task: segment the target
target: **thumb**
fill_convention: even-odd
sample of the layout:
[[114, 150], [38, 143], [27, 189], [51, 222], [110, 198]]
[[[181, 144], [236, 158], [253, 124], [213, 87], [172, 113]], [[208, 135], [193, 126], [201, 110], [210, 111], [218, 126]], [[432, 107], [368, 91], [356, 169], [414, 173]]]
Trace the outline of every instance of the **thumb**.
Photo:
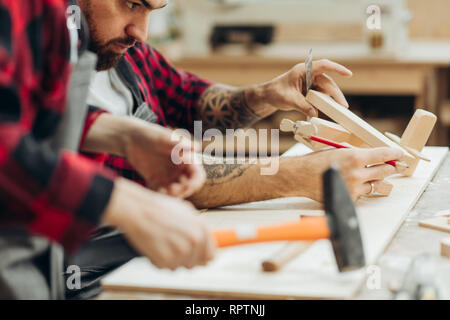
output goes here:
[[297, 110], [298, 108], [301, 112], [310, 117], [318, 117], [318, 112], [316, 108], [306, 100], [305, 96], [302, 96], [304, 95], [300, 93], [299, 92], [297, 102], [298, 100], [297, 106]]
[[196, 146], [195, 142], [191, 140], [184, 136], [178, 136], [175, 138], [173, 137], [169, 139], [163, 139], [157, 147], [157, 150], [165, 154], [171, 154], [174, 148], [176, 148], [185, 152], [194, 152], [197, 147]]

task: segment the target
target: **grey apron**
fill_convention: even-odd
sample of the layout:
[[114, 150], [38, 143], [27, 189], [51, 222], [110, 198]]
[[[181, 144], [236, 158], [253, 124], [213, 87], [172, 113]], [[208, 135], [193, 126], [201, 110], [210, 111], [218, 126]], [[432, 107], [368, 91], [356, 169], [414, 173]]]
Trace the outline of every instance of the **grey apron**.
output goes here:
[[[109, 273], [134, 258], [140, 256], [128, 243], [121, 232], [112, 228], [103, 227], [98, 229], [96, 233], [74, 256], [66, 257], [66, 269], [72, 265], [80, 267], [81, 271], [81, 289], [72, 289], [66, 286], [66, 298], [71, 299], [88, 299], [98, 295], [102, 291], [100, 281]], [[122, 57], [116, 68], [118, 74], [132, 93], [134, 105], [133, 112], [133, 116], [154, 124], [158, 117], [145, 102], [140, 91], [136, 77], [127, 61]], [[66, 273], [66, 280], [70, 277], [71, 273]]]
[[[64, 254], [61, 246], [51, 243], [44, 238], [30, 235], [24, 229], [17, 228], [0, 231], [0, 299], [65, 299], [64, 262]], [[53, 152], [58, 152], [62, 149], [77, 150], [85, 120], [87, 110], [86, 99], [92, 73], [95, 67], [97, 59], [95, 54], [86, 51], [77, 61], [71, 76], [66, 111], [61, 122], [58, 127], [56, 133], [50, 140], [43, 142], [42, 148], [51, 148]]]

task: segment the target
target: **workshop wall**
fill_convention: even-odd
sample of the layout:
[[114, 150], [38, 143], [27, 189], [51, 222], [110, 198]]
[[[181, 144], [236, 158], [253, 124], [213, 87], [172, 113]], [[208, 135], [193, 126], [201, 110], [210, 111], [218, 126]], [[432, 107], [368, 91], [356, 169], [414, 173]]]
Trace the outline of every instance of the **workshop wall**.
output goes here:
[[[273, 37], [273, 45], [266, 46], [226, 45], [208, 53], [208, 46], [200, 53], [195, 54], [184, 52], [188, 44], [194, 42], [199, 38], [197, 32], [191, 32], [187, 41], [182, 39], [186, 28], [179, 17], [188, 10], [195, 13], [192, 8], [187, 8], [182, 0], [173, 0], [174, 6], [166, 9], [165, 21], [153, 20], [153, 43], [174, 63], [184, 69], [216, 81], [238, 86], [265, 81], [289, 69], [288, 61], [293, 64], [301, 60], [301, 56], [310, 46], [315, 48], [315, 56], [327, 57], [351, 67], [356, 73], [352, 80], [335, 78], [347, 97], [354, 112], [364, 118], [382, 132], [386, 130], [400, 135], [416, 108], [429, 108], [438, 115], [439, 120], [436, 132], [429, 141], [434, 145], [447, 145], [450, 140], [447, 136], [450, 132], [450, 112], [449, 63], [442, 62], [446, 52], [450, 52], [450, 0], [405, 0], [411, 17], [407, 29], [402, 29], [387, 25], [383, 30], [385, 39], [398, 39], [404, 35], [408, 36], [406, 43], [415, 47], [409, 51], [414, 52], [420, 61], [409, 65], [402, 49], [396, 49], [396, 55], [389, 56], [389, 52], [376, 52], [377, 48], [352, 47], [355, 43], [364, 44], [370, 47], [372, 43], [364, 24], [350, 15], [345, 16], [333, 2], [334, 7], [323, 15], [335, 15], [333, 19], [325, 19], [317, 9], [312, 17], [303, 17], [299, 23], [295, 18], [285, 19], [279, 13]], [[257, 124], [256, 128], [276, 128], [281, 119], [287, 117], [293, 120], [301, 120], [303, 116], [295, 112], [281, 112]], [[198, 25], [190, 24], [189, 29], [213, 28], [198, 18]], [[284, 147], [288, 148], [294, 141], [290, 137]], [[347, 10], [355, 7], [347, 0]], [[241, 16], [242, 21], [250, 21], [245, 16]], [[300, 0], [297, 9], [302, 11]], [[390, 62], [383, 65], [383, 59]], [[427, 62], [421, 66], [422, 59]], [[397, 16], [391, 21], [398, 21]], [[260, 57], [267, 57], [265, 61]]]
[[450, 1], [446, 0], [429, 0], [425, 1], [421, 0], [408, 0], [408, 5], [413, 17], [410, 26], [410, 35], [411, 39], [435, 39], [450, 40], [450, 21], [449, 17], [450, 9]]

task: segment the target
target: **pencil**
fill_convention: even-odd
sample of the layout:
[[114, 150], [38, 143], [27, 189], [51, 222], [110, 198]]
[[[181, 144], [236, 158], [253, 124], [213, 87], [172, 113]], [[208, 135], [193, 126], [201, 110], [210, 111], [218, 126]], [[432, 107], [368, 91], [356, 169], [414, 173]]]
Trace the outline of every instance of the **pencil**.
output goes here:
[[[349, 148], [351, 147], [347, 146], [319, 137], [317, 137], [312, 135], [308, 137], [310, 138], [309, 139], [323, 144], [337, 148]], [[409, 166], [408, 165], [404, 163], [399, 161], [392, 160], [385, 163], [391, 165], [394, 167], [402, 167], [409, 168]]]

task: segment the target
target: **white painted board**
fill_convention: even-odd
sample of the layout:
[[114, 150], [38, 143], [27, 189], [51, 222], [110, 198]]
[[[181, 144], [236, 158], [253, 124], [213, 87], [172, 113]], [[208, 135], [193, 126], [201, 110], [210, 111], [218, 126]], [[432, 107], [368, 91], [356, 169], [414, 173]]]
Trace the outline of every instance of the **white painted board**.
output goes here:
[[[216, 258], [211, 264], [205, 267], [198, 267], [192, 270], [181, 269], [174, 272], [155, 268], [144, 258], [136, 258], [104, 279], [103, 284], [106, 288], [158, 292], [212, 295], [241, 298], [351, 298], [364, 283], [366, 273], [366, 269], [345, 273], [339, 273], [336, 266], [330, 244], [328, 240], [318, 241], [305, 253], [297, 258], [277, 273], [263, 273], [261, 267], [261, 262], [284, 245], [284, 242], [255, 244], [220, 249]], [[448, 151], [447, 147], [426, 147], [423, 152], [431, 159], [431, 163], [421, 161], [413, 177], [394, 176], [388, 179], [395, 186], [390, 196], [386, 198], [362, 198], [356, 203], [368, 265], [374, 264], [389, 243], [408, 213], [413, 207], [440, 166]], [[212, 228], [226, 228], [247, 225], [260, 225], [286, 222], [298, 219], [300, 215], [315, 215], [322, 214], [320, 204], [305, 198], [285, 198], [236, 206], [210, 211], [204, 214]], [[287, 154], [297, 155], [305, 152], [305, 147], [299, 144]]]

